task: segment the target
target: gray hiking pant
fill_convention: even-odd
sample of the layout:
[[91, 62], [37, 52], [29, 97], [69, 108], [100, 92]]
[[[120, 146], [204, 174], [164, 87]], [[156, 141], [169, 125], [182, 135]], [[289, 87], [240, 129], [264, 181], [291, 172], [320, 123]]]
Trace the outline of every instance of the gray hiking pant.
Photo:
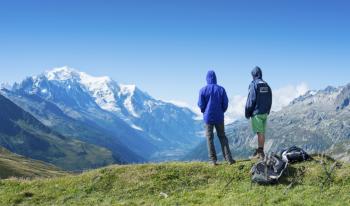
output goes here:
[[222, 124], [206, 124], [206, 134], [208, 146], [208, 150], [209, 158], [213, 161], [217, 161], [217, 157], [215, 148], [214, 143], [214, 127], [215, 127], [218, 137], [220, 141], [221, 146], [223, 155], [226, 161], [231, 162], [232, 160], [232, 158], [229, 146], [227, 136], [226, 138], [224, 123], [220, 123]]

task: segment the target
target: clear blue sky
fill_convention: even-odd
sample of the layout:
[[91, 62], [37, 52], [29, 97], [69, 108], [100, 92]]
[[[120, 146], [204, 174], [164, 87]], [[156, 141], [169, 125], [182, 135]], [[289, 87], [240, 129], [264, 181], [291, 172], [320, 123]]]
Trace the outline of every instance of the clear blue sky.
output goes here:
[[262, 66], [265, 77], [274, 89], [290, 84], [305, 82], [312, 88], [317, 89], [330, 85], [340, 85], [350, 83], [350, 1], [295, 0], [255, 1], [246, 0], [238, 1], [173, 0], [111, 1], [102, 0], [90, 1], [64, 1], [9, 0], [0, 2], [0, 82], [9, 82], [18, 81], [27, 76], [38, 74], [50, 68], [67, 65], [94, 75], [107, 75], [122, 83], [133, 83], [157, 98], [186, 101], [192, 104], [196, 103], [199, 88], [205, 84], [205, 75], [208, 69], [214, 69], [217, 73], [219, 83], [225, 86], [230, 96], [239, 94], [244, 95], [251, 79], [250, 70], [256, 65]]

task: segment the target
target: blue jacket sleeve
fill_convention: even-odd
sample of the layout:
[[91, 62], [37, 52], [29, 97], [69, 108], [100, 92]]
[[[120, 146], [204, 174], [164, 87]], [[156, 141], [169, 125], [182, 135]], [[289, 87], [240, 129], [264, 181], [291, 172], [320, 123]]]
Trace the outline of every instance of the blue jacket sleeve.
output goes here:
[[198, 103], [198, 107], [199, 107], [202, 113], [204, 113], [207, 105], [207, 102], [206, 102], [203, 89], [201, 91], [200, 89]]
[[226, 112], [228, 108], [228, 102], [229, 102], [226, 91], [224, 90], [226, 89], [223, 89], [223, 93], [222, 108], [223, 112]]
[[255, 86], [253, 82], [251, 85], [250, 83], [249, 89], [249, 93], [247, 99], [245, 110], [245, 117], [248, 119], [253, 116], [253, 114], [256, 104], [256, 95]]

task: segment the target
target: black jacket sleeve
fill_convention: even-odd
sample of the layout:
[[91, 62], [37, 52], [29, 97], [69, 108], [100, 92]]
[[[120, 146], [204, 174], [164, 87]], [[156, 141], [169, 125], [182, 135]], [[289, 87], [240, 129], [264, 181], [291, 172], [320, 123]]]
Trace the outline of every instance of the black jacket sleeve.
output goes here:
[[256, 104], [256, 91], [254, 83], [251, 83], [249, 87], [249, 93], [248, 95], [246, 104], [245, 109], [245, 117], [248, 119], [252, 117]]

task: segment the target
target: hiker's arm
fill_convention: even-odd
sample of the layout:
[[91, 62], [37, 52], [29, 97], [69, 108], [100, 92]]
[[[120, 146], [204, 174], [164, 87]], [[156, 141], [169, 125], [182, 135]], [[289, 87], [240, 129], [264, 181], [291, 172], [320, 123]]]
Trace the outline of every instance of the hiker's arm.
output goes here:
[[207, 105], [207, 102], [206, 102], [204, 94], [202, 93], [205, 93], [201, 90], [199, 94], [198, 105], [198, 106], [200, 109], [202, 113], [204, 113]]
[[226, 112], [228, 108], [228, 102], [229, 102], [226, 91], [225, 90], [224, 88], [223, 91], [223, 95], [222, 106], [223, 112]]
[[245, 110], [245, 116], [248, 120], [251, 116], [252, 117], [254, 109], [255, 109], [256, 103], [256, 93], [254, 84], [252, 83], [249, 87], [249, 93], [247, 99]]
[[269, 94], [269, 98], [271, 101], [269, 105], [268, 112], [269, 115], [272, 107], [272, 102], [273, 98], [272, 93], [272, 88], [271, 90], [270, 86], [268, 86], [269, 88], [269, 92], [270, 90]]

